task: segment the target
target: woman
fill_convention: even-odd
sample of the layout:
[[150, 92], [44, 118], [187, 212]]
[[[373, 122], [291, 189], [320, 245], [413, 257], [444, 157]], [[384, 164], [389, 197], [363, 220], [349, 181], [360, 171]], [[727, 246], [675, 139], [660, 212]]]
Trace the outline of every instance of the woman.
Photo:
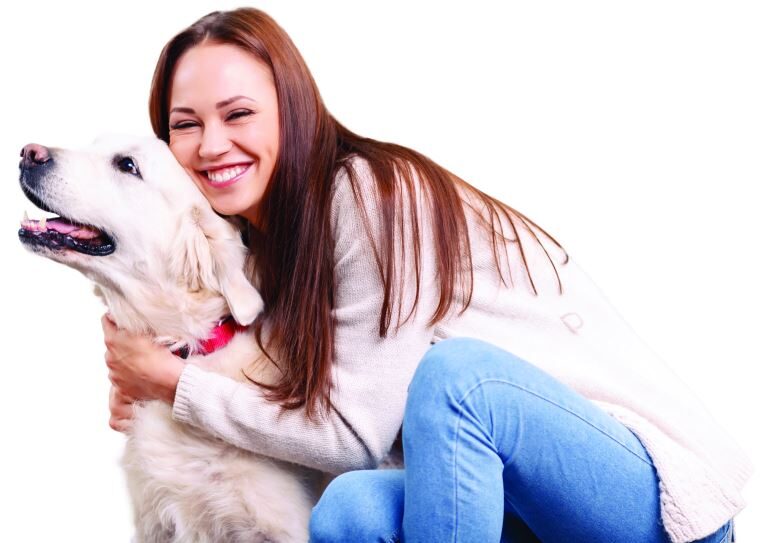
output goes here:
[[[123, 431], [130, 427], [132, 401], [159, 398], [172, 404], [175, 419], [201, 428], [237, 446], [341, 475], [332, 482], [314, 510], [310, 528], [313, 541], [538, 541], [730, 542], [733, 517], [744, 505], [740, 492], [751, 471], [747, 460], [693, 396], [627, 326], [558, 243], [525, 216], [475, 189], [414, 150], [353, 135], [325, 109], [310, 73], [288, 36], [265, 14], [252, 8], [209, 14], [172, 39], [161, 53], [152, 84], [150, 110], [153, 127], [216, 210], [241, 222], [250, 253], [250, 271], [266, 303], [255, 330], [284, 374], [277, 384], [248, 387], [191, 366], [146, 338], [127, 335], [103, 317], [111, 390], [111, 427]], [[405, 470], [373, 470], [389, 453], [401, 426]]]

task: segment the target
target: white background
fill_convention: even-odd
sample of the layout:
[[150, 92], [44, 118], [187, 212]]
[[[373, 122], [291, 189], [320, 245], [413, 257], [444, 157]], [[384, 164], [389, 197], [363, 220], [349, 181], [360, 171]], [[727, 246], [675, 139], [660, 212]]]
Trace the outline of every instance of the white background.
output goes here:
[[[560, 240], [636, 330], [687, 381], [721, 423], [748, 452], [758, 469], [745, 490], [749, 506], [737, 517], [740, 542], [770, 541], [772, 468], [771, 375], [774, 312], [771, 197], [774, 133], [774, 11], [769, 2], [653, 0], [646, 2], [588, 0], [556, 2], [257, 2], [288, 31], [312, 70], [328, 108], [344, 124], [360, 134], [413, 147], [526, 214]], [[24, 209], [36, 216], [17, 186], [19, 151], [28, 142], [61, 147], [85, 145], [101, 132], [151, 133], [147, 110], [148, 87], [159, 51], [172, 35], [208, 12], [244, 3], [190, 1], [184, 2], [26, 2], [3, 7], [0, 169], [4, 181], [0, 201], [0, 240], [3, 258], [1, 419], [0, 541], [128, 541], [131, 531], [130, 512], [118, 463], [124, 437], [108, 428], [108, 385], [99, 317], [103, 312], [86, 279], [69, 269], [24, 252], [15, 234]]]

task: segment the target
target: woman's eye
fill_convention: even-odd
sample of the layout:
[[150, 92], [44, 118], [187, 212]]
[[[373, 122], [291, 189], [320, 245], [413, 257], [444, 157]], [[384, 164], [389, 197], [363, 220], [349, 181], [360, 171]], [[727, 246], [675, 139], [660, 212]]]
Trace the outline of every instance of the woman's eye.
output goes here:
[[238, 110], [231, 113], [227, 116], [227, 120], [231, 120], [246, 116], [254, 114], [253, 113], [253, 112], [249, 110]]
[[[227, 121], [233, 120], [255, 114], [250, 110], [236, 110], [238, 111], [231, 112], [226, 118]], [[175, 130], [182, 130], [195, 127], [197, 124], [191, 121], [183, 121], [176, 124], [170, 126], [170, 131]]]
[[195, 126], [195, 124], [189, 121], [190, 122], [182, 122], [177, 124], [170, 127], [170, 130], [181, 129], [191, 128], [191, 127]]
[[116, 163], [117, 166], [120, 171], [134, 175], [138, 177], [141, 177], [138, 169], [134, 161], [131, 157], [122, 157], [117, 160]]

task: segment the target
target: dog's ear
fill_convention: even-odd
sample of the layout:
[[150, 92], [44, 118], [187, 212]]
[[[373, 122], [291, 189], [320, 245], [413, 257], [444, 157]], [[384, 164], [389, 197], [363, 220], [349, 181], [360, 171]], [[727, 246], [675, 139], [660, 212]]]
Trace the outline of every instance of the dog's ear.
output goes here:
[[170, 261], [173, 272], [179, 275], [191, 291], [206, 289], [220, 292], [224, 297], [235, 320], [242, 325], [249, 325], [263, 309], [262, 297], [245, 276], [244, 269], [246, 250], [235, 227], [220, 217], [210, 208], [195, 206], [183, 218], [179, 226]]

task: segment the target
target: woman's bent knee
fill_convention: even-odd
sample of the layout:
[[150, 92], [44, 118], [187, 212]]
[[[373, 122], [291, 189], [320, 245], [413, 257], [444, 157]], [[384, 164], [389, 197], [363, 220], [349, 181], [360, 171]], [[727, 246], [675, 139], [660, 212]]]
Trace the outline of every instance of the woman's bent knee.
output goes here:
[[[456, 337], [443, 340], [435, 344], [428, 350], [420, 361], [410, 384], [408, 392], [407, 415], [414, 409], [422, 410], [446, 405], [449, 400], [460, 396], [483, 379], [500, 374], [503, 370], [512, 371], [515, 365], [526, 363], [512, 354], [490, 343], [478, 339], [463, 337]], [[511, 365], [510, 370], [506, 370], [506, 365]]]
[[424, 355], [419, 364], [412, 380], [412, 386], [419, 382], [421, 387], [432, 384], [459, 380], [482, 372], [486, 373], [506, 362], [515, 363], [525, 363], [521, 359], [493, 344], [479, 339], [464, 337], [456, 337], [443, 340], [433, 345]]

